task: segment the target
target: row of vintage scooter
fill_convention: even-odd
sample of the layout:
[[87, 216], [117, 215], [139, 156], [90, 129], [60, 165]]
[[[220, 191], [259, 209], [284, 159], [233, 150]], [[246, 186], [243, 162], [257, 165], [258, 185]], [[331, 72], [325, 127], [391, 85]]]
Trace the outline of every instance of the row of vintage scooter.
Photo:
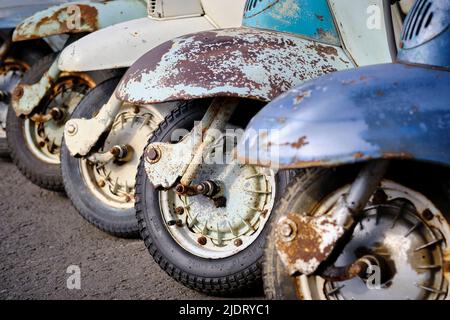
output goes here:
[[[131, 237], [140, 234], [154, 260], [172, 277], [189, 287], [210, 294], [232, 294], [259, 284], [263, 277], [267, 296], [280, 299], [449, 299], [450, 263], [449, 186], [450, 112], [450, 3], [445, 0], [317, 0], [164, 0], [148, 0], [147, 6], [140, 0], [116, 0], [107, 2], [70, 2], [38, 12], [16, 26], [10, 42], [6, 37], [0, 52], [2, 60], [2, 102], [9, 106], [6, 123], [8, 147], [16, 166], [33, 182], [52, 191], [64, 189], [81, 216], [102, 230], [116, 236]], [[63, 45], [55, 35], [69, 34]], [[49, 52], [58, 46], [64, 49], [58, 53]]]

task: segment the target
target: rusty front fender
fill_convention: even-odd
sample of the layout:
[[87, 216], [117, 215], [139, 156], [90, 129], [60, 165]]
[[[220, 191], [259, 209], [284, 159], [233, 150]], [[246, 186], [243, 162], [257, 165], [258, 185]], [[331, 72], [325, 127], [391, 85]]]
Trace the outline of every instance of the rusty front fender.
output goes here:
[[51, 7], [45, 10], [41, 11], [26, 19], [16, 27], [13, 36], [13, 41], [20, 41], [34, 39], [58, 34], [71, 33], [91, 32], [110, 25], [133, 19], [141, 18], [146, 16], [146, 8], [145, 1], [141, 0], [117, 0], [106, 2], [82, 1], [69, 3]]
[[116, 92], [118, 98], [125, 101], [138, 104], [158, 103], [176, 100], [183, 100], [219, 96], [240, 97], [269, 101], [281, 93], [302, 82], [329, 72], [354, 67], [341, 47], [325, 45], [309, 40], [283, 33], [243, 27], [201, 32], [177, 38], [166, 42], [145, 54], [131, 66], [123, 78]]
[[412, 159], [446, 165], [450, 165], [450, 78], [450, 72], [400, 64], [382, 64], [329, 74], [293, 89], [273, 101], [260, 111], [250, 122], [238, 147], [238, 157], [241, 162], [283, 168], [297, 168], [340, 165], [375, 159]]

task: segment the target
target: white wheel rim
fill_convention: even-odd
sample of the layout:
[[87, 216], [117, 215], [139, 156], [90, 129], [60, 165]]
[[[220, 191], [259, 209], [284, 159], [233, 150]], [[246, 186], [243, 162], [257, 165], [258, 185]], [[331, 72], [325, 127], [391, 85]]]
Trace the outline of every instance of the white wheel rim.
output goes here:
[[[259, 236], [268, 220], [273, 207], [276, 192], [275, 175], [273, 171], [265, 168], [243, 165], [236, 162], [225, 165], [203, 165], [194, 183], [207, 180], [214, 180], [221, 181], [224, 186], [224, 195], [226, 199], [226, 207], [216, 208], [212, 200], [204, 196], [179, 197], [174, 191], [159, 191], [159, 204], [164, 223], [170, 235], [180, 246], [193, 255], [204, 258], [215, 259], [225, 258], [234, 255], [250, 246]], [[169, 221], [182, 220], [182, 225], [169, 225]], [[183, 207], [183, 214], [177, 214], [174, 209], [178, 207]], [[199, 243], [199, 238], [206, 238], [206, 244]]]
[[122, 209], [128, 209], [134, 207], [135, 187], [135, 178], [141, 155], [150, 135], [157, 126], [164, 119], [158, 114], [156, 114], [144, 106], [137, 109], [134, 105], [124, 104], [114, 121], [111, 130], [106, 139], [101, 152], [105, 152], [111, 149], [115, 145], [126, 144], [132, 147], [134, 151], [132, 159], [124, 164], [118, 165], [111, 162], [105, 165], [94, 164], [85, 159], [79, 159], [79, 165], [82, 177], [92, 194], [101, 201], [112, 207]]

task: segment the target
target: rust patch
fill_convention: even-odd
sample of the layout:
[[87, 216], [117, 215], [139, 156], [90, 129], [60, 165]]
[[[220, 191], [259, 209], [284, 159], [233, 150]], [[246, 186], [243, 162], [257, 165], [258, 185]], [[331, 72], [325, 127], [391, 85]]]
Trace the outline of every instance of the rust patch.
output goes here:
[[379, 97], [383, 97], [385, 94], [382, 90], [378, 90], [376, 93], [377, 96]]
[[275, 120], [280, 124], [284, 124], [286, 122], [286, 118], [284, 117], [279, 117]]
[[[49, 35], [69, 33], [90, 32], [94, 31], [98, 29], [98, 12], [96, 8], [85, 4], [78, 4], [77, 7], [79, 8], [81, 17], [80, 25], [78, 28], [68, 23], [67, 16], [68, 7], [64, 7], [41, 19], [36, 23], [33, 21], [28, 21], [23, 23], [17, 27], [14, 39], [14, 41], [20, 41], [41, 38]], [[40, 32], [41, 28], [47, 28], [52, 31], [44, 32]]]
[[327, 216], [312, 217], [294, 213], [290, 213], [285, 217], [281, 218], [277, 223], [275, 240], [277, 251], [281, 259], [291, 275], [300, 272], [306, 275], [311, 274], [316, 271], [320, 264], [327, 259], [333, 250], [336, 242], [343, 234], [343, 229], [337, 225], [333, 219]]
[[324, 16], [320, 15], [316, 15], [318, 14], [315, 15], [318, 20], [320, 21], [324, 21]]
[[310, 97], [311, 93], [311, 91], [306, 91], [304, 92], [303, 92], [297, 95], [294, 100], [294, 105], [297, 105], [301, 103], [304, 99], [304, 98], [309, 97]]
[[355, 153], [353, 157], [356, 159], [360, 159], [364, 158], [364, 154], [362, 152], [359, 152]]
[[307, 48], [312, 49], [314, 49], [320, 57], [324, 58], [331, 55], [332, 56], [336, 56], [337, 58], [338, 54], [337, 50], [335, 47], [323, 45], [318, 43], [314, 43], [311, 45], [307, 46]]
[[309, 143], [306, 139], [306, 136], [302, 136], [302, 137], [298, 139], [295, 143], [291, 143], [291, 146], [296, 149], [299, 149], [304, 146], [308, 144]]
[[243, 97], [265, 101], [269, 101], [301, 82], [346, 67], [337, 60], [338, 48], [324, 45], [278, 33], [247, 28], [237, 28], [202, 32], [183, 36], [163, 44], [144, 55], [130, 68], [123, 78], [116, 93], [119, 99], [140, 104], [206, 97]]

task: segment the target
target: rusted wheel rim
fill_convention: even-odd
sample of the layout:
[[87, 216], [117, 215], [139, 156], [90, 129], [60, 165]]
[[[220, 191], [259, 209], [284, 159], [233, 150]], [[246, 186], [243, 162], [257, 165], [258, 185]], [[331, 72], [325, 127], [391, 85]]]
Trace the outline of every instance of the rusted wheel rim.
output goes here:
[[51, 108], [56, 107], [63, 111], [64, 115], [63, 119], [57, 120], [50, 120], [46, 122], [35, 122], [30, 119], [25, 119], [24, 128], [25, 139], [29, 148], [36, 157], [45, 163], [56, 164], [60, 164], [60, 149], [64, 131], [64, 125], [66, 121], [70, 119], [70, 115], [81, 100], [88, 91], [95, 86], [95, 81], [86, 74], [70, 73], [62, 73], [56, 84], [52, 86], [50, 93], [41, 102], [41, 114], [47, 114]]
[[[382, 204], [367, 206], [365, 217], [356, 228], [353, 237], [336, 262], [335, 266], [344, 266], [367, 254], [376, 254], [386, 261], [391, 274], [384, 283], [377, 280], [376, 271], [372, 269], [372, 278], [367, 282], [358, 277], [350, 280], [339, 282], [326, 281], [318, 276], [300, 276], [296, 278], [297, 289], [305, 299], [444, 299], [448, 293], [448, 276], [445, 271], [445, 266], [449, 261], [447, 244], [450, 239], [450, 228], [442, 213], [427, 199], [423, 195], [391, 181], [385, 180], [382, 184], [382, 189], [388, 200]], [[322, 202], [313, 215], [323, 214], [334, 205], [339, 197], [348, 192], [348, 187], [339, 190]]]
[[179, 245], [192, 254], [203, 258], [218, 259], [231, 256], [245, 249], [257, 239], [268, 220], [273, 207], [276, 192], [275, 173], [269, 169], [255, 166], [241, 165], [236, 160], [228, 164], [203, 164], [193, 183], [199, 183], [203, 181], [217, 181], [222, 187], [221, 197], [225, 199], [225, 206], [218, 205], [212, 199], [202, 195], [194, 196], [181, 196], [172, 191], [160, 191], [159, 196], [160, 209], [167, 229], [172, 237]]
[[147, 142], [149, 137], [158, 124], [163, 119], [160, 115], [153, 113], [144, 106], [140, 108], [129, 104], [124, 104], [120, 113], [116, 116], [110, 132], [102, 148], [99, 152], [108, 152], [113, 146], [125, 144], [130, 146], [134, 151], [133, 158], [124, 163], [116, 162], [110, 162], [105, 164], [99, 163], [95, 164], [84, 159], [80, 159], [80, 167], [83, 178], [91, 192], [99, 199], [103, 202], [113, 207], [120, 208], [131, 208], [134, 206], [135, 186], [135, 178], [140, 157]]

